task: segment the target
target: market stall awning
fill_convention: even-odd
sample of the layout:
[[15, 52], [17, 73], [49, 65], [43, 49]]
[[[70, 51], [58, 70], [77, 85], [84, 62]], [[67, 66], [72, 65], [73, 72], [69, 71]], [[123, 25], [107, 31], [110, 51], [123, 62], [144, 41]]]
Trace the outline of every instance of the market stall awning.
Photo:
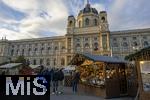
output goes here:
[[118, 59], [114, 57], [107, 56], [95, 55], [90, 54], [86, 53], [81, 53], [83, 54], [79, 53], [81, 54], [77, 53], [74, 57], [69, 64], [74, 65], [79, 65], [85, 61], [85, 59], [92, 60], [94, 62], [100, 62], [113, 63], [126, 63], [126, 61], [119, 59]]
[[9, 64], [2, 65], [1, 64], [0, 69], [10, 69], [18, 66], [22, 64], [23, 63], [7, 63]]
[[135, 52], [137, 53], [131, 54], [125, 57], [126, 60], [132, 61], [137, 60], [142, 60], [140, 61], [145, 60], [150, 60], [150, 46], [145, 48], [144, 48], [139, 51]]

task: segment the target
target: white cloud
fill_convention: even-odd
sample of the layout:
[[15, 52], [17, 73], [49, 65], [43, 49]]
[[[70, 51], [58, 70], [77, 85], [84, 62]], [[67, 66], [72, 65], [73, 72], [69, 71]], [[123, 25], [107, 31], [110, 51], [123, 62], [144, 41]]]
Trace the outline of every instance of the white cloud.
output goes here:
[[131, 29], [146, 28], [150, 27], [150, 23], [149, 19], [150, 15], [149, 11], [150, 7], [150, 1], [144, 0], [135, 0], [137, 1], [133, 0], [114, 0], [108, 9], [108, 17], [111, 31], [112, 30], [124, 30]]
[[104, 11], [106, 10], [103, 4], [94, 3], [96, 4], [92, 5], [92, 7], [97, 9], [99, 11], [97, 12]]
[[[9, 9], [6, 10], [7, 14], [0, 14], [0, 32], [1, 36], [5, 36], [5, 35], [10, 39], [19, 39], [26, 38], [39, 37], [48, 36], [47, 33], [42, 33], [45, 32], [49, 32], [50, 36], [58, 35], [62, 35], [66, 34], [66, 30], [67, 18], [69, 14], [73, 14], [73, 15], [77, 16], [78, 12], [85, 7], [86, 1], [87, 0], [1, 0], [1, 2], [3, 1], [7, 6], [15, 10], [16, 14], [15, 14], [11, 17], [16, 17], [16, 21], [15, 18], [8, 18], [6, 19], [4, 15], [8, 15]], [[146, 27], [150, 26], [150, 22], [149, 19], [150, 15], [149, 13], [150, 3], [145, 0], [112, 0], [111, 3], [106, 1], [107, 5], [107, 10], [109, 22], [111, 30], [127, 29], [132, 28]], [[106, 10], [106, 5], [102, 3], [98, 2], [90, 5], [95, 8], [99, 11]], [[22, 18], [19, 19], [21, 20], [17, 20], [17, 12], [20, 12], [26, 15]], [[5, 11], [4, 11], [0, 13], [5, 13]], [[2, 6], [1, 9], [3, 8]]]
[[24, 33], [24, 34], [10, 30], [9, 30], [5, 28], [1, 28], [0, 31], [1, 36], [0, 34], [1, 37], [0, 38], [5, 37], [10, 40], [21, 39], [35, 37], [36, 38], [39, 36], [32, 34], [28, 33]]
[[[22, 20], [17, 23], [20, 23], [18, 27], [19, 32], [18, 32], [18, 36], [16, 36], [17, 33], [14, 32], [13, 34], [15, 34], [13, 39], [20, 39], [23, 35], [22, 39], [23, 38], [27, 38], [29, 36], [29, 38], [34, 37], [40, 37], [46, 35], [43, 33], [39, 33], [42, 31], [46, 31], [51, 33], [57, 33], [52, 35], [64, 35], [66, 32], [66, 23], [68, 15], [68, 10], [63, 1], [64, 0], [54, 0], [56, 1], [50, 0], [3, 0], [3, 2], [7, 4], [9, 6], [18, 11], [20, 11], [26, 14], [27, 16]], [[2, 32], [6, 31], [7, 33], [8, 38], [9, 38], [9, 34], [12, 34], [12, 31], [5, 29], [0, 28], [0, 32]], [[8, 24], [8, 22], [4, 22], [4, 18], [3, 21], [3, 22], [7, 24]], [[30, 33], [31, 35], [27, 35], [25, 34]], [[24, 37], [24, 35], [25, 35], [27, 36]], [[21, 33], [22, 35], [20, 35]], [[10, 39], [12, 39], [11, 37]]]
[[[1, 0], [9, 6], [16, 10], [27, 13], [33, 10], [38, 8], [37, 4], [38, 6], [38, 0]], [[43, 1], [44, 0], [42, 0], [42, 1]]]

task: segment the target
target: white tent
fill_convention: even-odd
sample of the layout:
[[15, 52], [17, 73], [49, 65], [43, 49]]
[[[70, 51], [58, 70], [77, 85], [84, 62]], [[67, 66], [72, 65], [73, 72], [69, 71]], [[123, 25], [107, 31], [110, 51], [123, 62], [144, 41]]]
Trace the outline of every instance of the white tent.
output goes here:
[[2, 65], [1, 64], [0, 69], [9, 69], [13, 68], [22, 64], [23, 63], [10, 63], [8, 64]]
[[5, 75], [18, 75], [19, 73], [19, 71], [22, 67], [22, 63], [8, 63], [10, 64], [1, 65], [0, 68], [0, 74], [5, 73]]

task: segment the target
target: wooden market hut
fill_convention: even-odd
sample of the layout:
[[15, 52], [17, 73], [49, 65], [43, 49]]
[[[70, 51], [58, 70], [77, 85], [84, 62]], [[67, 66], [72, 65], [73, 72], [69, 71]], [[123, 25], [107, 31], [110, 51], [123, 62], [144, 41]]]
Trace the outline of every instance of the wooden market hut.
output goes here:
[[113, 57], [105, 56], [103, 56], [87, 54], [76, 54], [73, 58], [70, 63], [70, 65], [74, 65], [78, 66], [77, 69], [80, 72], [81, 82], [79, 89], [80, 92], [85, 93], [89, 95], [92, 95], [101, 96], [105, 98], [110, 98], [124, 96], [128, 95], [128, 84], [127, 79], [126, 64], [128, 64], [124, 61]]
[[[137, 94], [137, 98], [139, 98], [139, 100], [150, 100], [150, 46], [148, 47], [147, 47], [141, 50], [136, 52], [137, 53], [131, 54], [125, 57], [125, 59], [130, 61], [134, 61], [137, 68], [138, 75], [138, 79], [139, 87]], [[143, 73], [144, 65], [143, 67], [144, 62], [146, 66], [145, 67], [146, 73]], [[144, 89], [147, 88], [147, 90]]]

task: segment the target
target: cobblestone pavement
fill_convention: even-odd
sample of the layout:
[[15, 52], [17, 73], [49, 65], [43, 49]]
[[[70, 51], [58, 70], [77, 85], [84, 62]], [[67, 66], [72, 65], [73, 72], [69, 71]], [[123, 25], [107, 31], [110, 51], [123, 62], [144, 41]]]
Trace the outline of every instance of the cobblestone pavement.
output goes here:
[[[107, 100], [102, 98], [103, 97], [91, 96], [87, 96], [83, 94], [82, 95], [80, 94], [76, 94], [72, 93], [71, 88], [67, 88], [69, 87], [65, 88], [67, 87], [64, 88], [64, 93], [60, 95], [56, 95], [54, 94], [52, 95], [51, 93], [50, 100]], [[134, 100], [131, 98], [125, 97], [127, 98], [121, 98], [107, 99], [110, 100]]]

